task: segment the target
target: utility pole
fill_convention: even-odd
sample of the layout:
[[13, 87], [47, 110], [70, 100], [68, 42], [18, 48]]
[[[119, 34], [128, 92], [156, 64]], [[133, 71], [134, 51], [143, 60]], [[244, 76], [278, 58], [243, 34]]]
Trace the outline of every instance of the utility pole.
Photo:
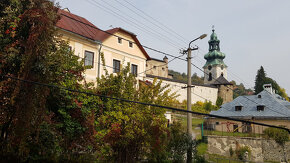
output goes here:
[[[187, 67], [188, 65], [187, 72], [187, 92], [187, 110], [190, 111], [191, 111], [191, 88], [193, 87], [191, 81], [191, 51], [199, 49], [197, 48], [199, 47], [191, 48], [191, 43], [199, 39], [202, 39], [206, 37], [208, 35], [204, 34], [199, 37], [193, 40], [189, 43], [189, 45], [188, 49], [183, 52], [186, 53], [187, 53]], [[190, 138], [191, 139], [192, 139], [192, 115], [191, 113], [187, 113], [187, 133]], [[187, 163], [192, 163], [192, 141], [191, 141], [187, 152]]]

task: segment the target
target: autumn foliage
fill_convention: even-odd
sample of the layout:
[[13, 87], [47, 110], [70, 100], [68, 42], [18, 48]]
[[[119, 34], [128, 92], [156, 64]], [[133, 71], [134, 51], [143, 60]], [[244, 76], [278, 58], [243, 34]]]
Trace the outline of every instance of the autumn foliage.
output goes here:
[[[130, 73], [129, 66], [125, 65], [118, 75], [107, 74], [98, 79], [96, 88], [95, 84], [86, 82], [83, 75], [86, 68], [81, 60], [69, 50], [68, 43], [60, 39], [55, 25], [59, 18], [57, 13], [58, 7], [49, 0], [4, 0], [0, 2], [0, 75], [0, 156], [3, 161], [21, 161], [25, 162], [38, 161], [62, 162], [66, 161], [85, 162], [95, 161], [134, 162], [144, 159], [155, 161], [165, 160], [169, 158], [168, 145], [171, 140], [171, 131], [167, 126], [167, 121], [164, 116], [165, 110], [160, 108], [91, 95], [98, 94], [135, 101], [163, 105], [171, 105], [174, 100], [175, 95], [169, 94], [170, 90], [162, 86], [161, 82], [145, 83], [139, 81]], [[67, 91], [59, 88], [66, 88], [86, 92], [90, 94]], [[10, 79], [6, 76], [14, 77], [21, 80]], [[38, 83], [46, 84], [46, 86], [37, 84]]]

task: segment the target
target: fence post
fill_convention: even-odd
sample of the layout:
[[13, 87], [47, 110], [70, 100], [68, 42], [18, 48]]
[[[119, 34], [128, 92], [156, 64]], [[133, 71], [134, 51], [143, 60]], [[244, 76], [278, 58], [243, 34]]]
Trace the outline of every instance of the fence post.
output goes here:
[[203, 127], [203, 123], [202, 121], [201, 128], [201, 133], [202, 139], [204, 136], [204, 131]]

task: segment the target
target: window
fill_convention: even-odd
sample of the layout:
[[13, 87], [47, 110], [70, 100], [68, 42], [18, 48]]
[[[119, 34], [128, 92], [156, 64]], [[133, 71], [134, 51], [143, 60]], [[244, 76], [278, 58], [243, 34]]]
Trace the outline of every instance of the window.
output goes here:
[[92, 66], [92, 69], [93, 67], [94, 63], [93, 65], [94, 61], [94, 53], [89, 51], [85, 51], [85, 58], [84, 65], [87, 66]]
[[114, 58], [113, 63], [113, 73], [121, 72], [120, 71], [120, 61], [119, 60], [115, 60]]
[[235, 106], [235, 111], [241, 111], [242, 110], [242, 106]]
[[154, 69], [156, 69], [156, 66], [153, 66]]
[[222, 72], [221, 74], [222, 78], [224, 75]]
[[263, 105], [258, 105], [257, 107], [257, 111], [264, 111], [265, 106]]
[[165, 71], [165, 68], [163, 66], [162, 70]]
[[211, 70], [212, 68], [212, 66], [208, 66], [208, 70]]
[[212, 74], [210, 72], [209, 75], [208, 81], [211, 81], [212, 79]]
[[258, 98], [261, 98], [261, 95], [258, 95]]
[[129, 47], [133, 48], [133, 43], [129, 41]]
[[122, 44], [122, 38], [118, 37], [118, 43], [121, 44]]
[[219, 122], [216, 122], [216, 125], [219, 125]]
[[135, 76], [137, 76], [138, 68], [138, 66], [133, 64], [131, 66], [131, 73]]

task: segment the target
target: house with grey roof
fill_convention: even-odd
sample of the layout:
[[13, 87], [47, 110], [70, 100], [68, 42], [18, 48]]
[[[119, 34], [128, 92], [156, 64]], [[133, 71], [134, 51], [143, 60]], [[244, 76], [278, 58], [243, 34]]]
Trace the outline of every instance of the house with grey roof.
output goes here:
[[[212, 111], [210, 114], [235, 118], [249, 120], [262, 123], [279, 126], [280, 125], [290, 128], [290, 103], [280, 96], [273, 91], [271, 84], [265, 84], [263, 91], [256, 95], [246, 96], [240, 96], [230, 102], [223, 104], [218, 111]], [[256, 126], [248, 124], [244, 124], [240, 122], [229, 121], [216, 118], [209, 118], [207, 121], [208, 126], [215, 130], [221, 131], [225, 131], [248, 132], [261, 133], [267, 127]]]

